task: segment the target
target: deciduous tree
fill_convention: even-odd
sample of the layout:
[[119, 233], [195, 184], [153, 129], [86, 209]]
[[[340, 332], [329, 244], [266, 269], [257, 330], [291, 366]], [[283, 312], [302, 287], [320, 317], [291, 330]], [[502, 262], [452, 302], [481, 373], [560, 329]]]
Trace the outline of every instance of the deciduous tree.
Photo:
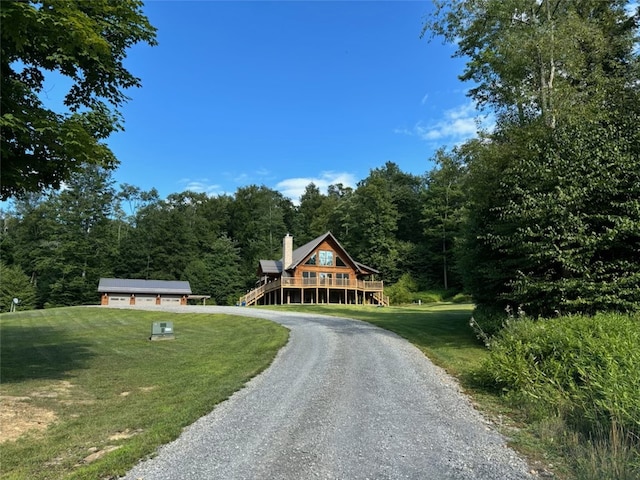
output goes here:
[[[140, 86], [140, 81], [124, 65], [127, 49], [140, 41], [155, 45], [155, 30], [142, 12], [142, 2], [138, 0], [0, 1], [1, 44], [0, 65], [0, 131], [1, 177], [0, 198], [4, 199], [52, 187], [57, 188], [84, 165], [91, 164], [114, 169], [118, 162], [104, 141], [113, 132], [122, 128], [122, 120], [118, 110], [127, 99], [126, 89]], [[41, 97], [47, 72], [56, 72], [70, 79], [72, 84], [63, 101], [68, 111], [60, 112], [44, 104]]]

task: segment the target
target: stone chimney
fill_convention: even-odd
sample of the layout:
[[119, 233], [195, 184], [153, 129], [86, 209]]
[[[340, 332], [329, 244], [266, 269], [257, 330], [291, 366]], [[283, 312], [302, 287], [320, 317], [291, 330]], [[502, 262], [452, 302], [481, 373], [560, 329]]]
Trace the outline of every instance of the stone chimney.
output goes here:
[[283, 271], [290, 267], [293, 262], [293, 237], [287, 233], [283, 240]]

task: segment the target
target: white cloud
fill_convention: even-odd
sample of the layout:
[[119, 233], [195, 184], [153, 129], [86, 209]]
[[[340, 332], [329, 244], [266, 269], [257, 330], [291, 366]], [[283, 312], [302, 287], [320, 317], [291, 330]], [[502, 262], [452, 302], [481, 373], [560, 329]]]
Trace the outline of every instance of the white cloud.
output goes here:
[[394, 133], [417, 136], [429, 142], [438, 142], [444, 144], [458, 144], [477, 135], [479, 129], [490, 129], [493, 122], [489, 116], [480, 114], [475, 108], [473, 102], [470, 102], [445, 111], [440, 119], [433, 120], [428, 122], [420, 121], [416, 123], [412, 129], [402, 128], [398, 128], [394, 129]]
[[196, 180], [186, 178], [182, 178], [179, 182], [183, 187], [183, 191], [189, 191], [197, 193], [204, 193], [209, 196], [213, 196], [220, 195], [225, 193], [220, 185], [215, 183], [210, 182], [207, 178]]
[[304, 192], [306, 187], [311, 183], [317, 186], [321, 192], [326, 194], [328, 186], [340, 183], [347, 187], [354, 187], [356, 182], [355, 176], [352, 173], [327, 171], [316, 177], [296, 177], [283, 180], [277, 183], [275, 188], [285, 196], [289, 198], [297, 205], [301, 196]]

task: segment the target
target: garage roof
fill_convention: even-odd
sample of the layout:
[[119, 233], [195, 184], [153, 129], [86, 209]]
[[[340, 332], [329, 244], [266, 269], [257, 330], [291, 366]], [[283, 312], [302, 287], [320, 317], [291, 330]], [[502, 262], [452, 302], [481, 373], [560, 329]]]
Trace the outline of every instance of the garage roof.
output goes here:
[[98, 292], [103, 293], [118, 293], [141, 294], [166, 294], [189, 295], [192, 293], [190, 285], [188, 281], [176, 281], [154, 280], [106, 278], [101, 278], [99, 282]]

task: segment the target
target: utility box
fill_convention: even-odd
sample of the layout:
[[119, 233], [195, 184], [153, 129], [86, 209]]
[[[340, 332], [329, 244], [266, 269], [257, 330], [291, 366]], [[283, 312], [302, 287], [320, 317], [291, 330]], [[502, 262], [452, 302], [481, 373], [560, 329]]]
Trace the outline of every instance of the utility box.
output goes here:
[[173, 326], [173, 322], [153, 322], [152, 327], [152, 331], [151, 335], [150, 340], [170, 340], [175, 339]]

